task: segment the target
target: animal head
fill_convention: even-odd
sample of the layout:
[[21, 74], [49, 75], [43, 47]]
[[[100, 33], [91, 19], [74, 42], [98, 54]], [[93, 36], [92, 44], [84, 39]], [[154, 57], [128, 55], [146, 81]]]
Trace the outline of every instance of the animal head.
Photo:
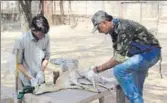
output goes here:
[[78, 68], [79, 64], [79, 61], [77, 60], [68, 60], [64, 61], [61, 65], [62, 72], [69, 71], [71, 71]]

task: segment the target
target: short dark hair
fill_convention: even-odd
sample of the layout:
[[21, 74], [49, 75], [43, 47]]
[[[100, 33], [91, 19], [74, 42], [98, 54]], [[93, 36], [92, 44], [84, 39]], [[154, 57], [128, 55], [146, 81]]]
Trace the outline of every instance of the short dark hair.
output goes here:
[[109, 15], [106, 15], [106, 20], [108, 21], [112, 21], [113, 20], [113, 16]]
[[32, 31], [40, 31], [44, 33], [44, 34], [48, 33], [49, 29], [49, 24], [47, 20], [43, 15], [39, 14], [37, 16], [33, 17], [31, 24], [31, 26], [30, 26]]

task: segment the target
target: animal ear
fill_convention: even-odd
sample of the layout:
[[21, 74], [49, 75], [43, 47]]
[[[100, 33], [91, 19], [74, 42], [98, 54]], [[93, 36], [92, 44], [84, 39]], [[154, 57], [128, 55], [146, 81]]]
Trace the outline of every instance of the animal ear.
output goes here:
[[63, 66], [63, 71], [67, 71], [67, 66], [65, 62]]
[[62, 72], [66, 71], [65, 70], [65, 63], [62, 63], [61, 68]]
[[75, 67], [78, 68], [78, 60], [74, 60]]

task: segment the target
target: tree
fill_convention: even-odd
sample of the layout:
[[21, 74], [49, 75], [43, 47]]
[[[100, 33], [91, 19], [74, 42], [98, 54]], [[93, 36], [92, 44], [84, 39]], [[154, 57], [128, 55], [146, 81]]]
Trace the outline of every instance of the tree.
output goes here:
[[60, 0], [60, 9], [61, 19], [61, 23], [65, 24], [64, 23], [64, 4], [63, 0]]
[[25, 18], [28, 23], [29, 28], [30, 26], [30, 25], [32, 18], [31, 5], [32, 0], [19, 0], [19, 3], [23, 12], [23, 15], [25, 15]]
[[[20, 7], [22, 11], [23, 15], [25, 15], [25, 20], [27, 21], [29, 28], [30, 26], [30, 25], [32, 18], [32, 4], [31, 6], [32, 0], [19, 0]], [[40, 0], [39, 9], [40, 9], [40, 13], [43, 14], [44, 14], [43, 9], [43, 0]]]
[[72, 9], [71, 8], [71, 1], [68, 2], [69, 4], [68, 8], [69, 6], [68, 10], [68, 23], [70, 24], [71, 23], [70, 18], [72, 17], [70, 17]]

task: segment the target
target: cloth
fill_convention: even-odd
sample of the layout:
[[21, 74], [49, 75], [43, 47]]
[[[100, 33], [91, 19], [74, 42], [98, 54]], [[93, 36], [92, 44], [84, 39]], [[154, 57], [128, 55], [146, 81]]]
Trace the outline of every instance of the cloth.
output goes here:
[[31, 86], [34, 87], [38, 86], [39, 84], [38, 85], [38, 80], [35, 78], [33, 78], [29, 81], [31, 82]]
[[[40, 40], [36, 41], [32, 34], [30, 30], [29, 31], [25, 33], [18, 39], [16, 41], [14, 45], [13, 52], [13, 54], [17, 54], [18, 52], [18, 58], [17, 62], [20, 64], [24, 64], [23, 65], [27, 71], [29, 71], [32, 75], [34, 77], [36, 76], [37, 72], [41, 70], [42, 68], [42, 64], [41, 66], [43, 59], [49, 59], [50, 57], [50, 41], [48, 33], [47, 35], [46, 33], [45, 37]], [[25, 86], [26, 85], [30, 85], [30, 82], [23, 73], [19, 71], [19, 77]]]
[[101, 76], [98, 74], [94, 72], [93, 68], [90, 68], [86, 74], [85, 76], [84, 74], [85, 78], [86, 78], [92, 83], [94, 88], [96, 88], [96, 83], [99, 83], [104, 85], [104, 84], [114, 81], [110, 78], [108, 78]]
[[62, 65], [65, 61], [65, 59], [61, 58], [56, 58], [54, 59], [50, 59], [50, 62], [56, 65]]
[[130, 103], [144, 103], [142, 95], [144, 81], [146, 77], [146, 75], [150, 67], [151, 67], [155, 64], [156, 64], [160, 57], [161, 49], [159, 48], [154, 48], [152, 51], [146, 52], [139, 54], [133, 56], [129, 58], [122, 63], [117, 65], [113, 68], [114, 70], [114, 74], [119, 83], [123, 90], [125, 94], [128, 98], [130, 101]]
[[36, 78], [38, 82], [38, 84], [41, 84], [45, 82], [45, 75], [43, 71], [39, 71], [36, 76]]

